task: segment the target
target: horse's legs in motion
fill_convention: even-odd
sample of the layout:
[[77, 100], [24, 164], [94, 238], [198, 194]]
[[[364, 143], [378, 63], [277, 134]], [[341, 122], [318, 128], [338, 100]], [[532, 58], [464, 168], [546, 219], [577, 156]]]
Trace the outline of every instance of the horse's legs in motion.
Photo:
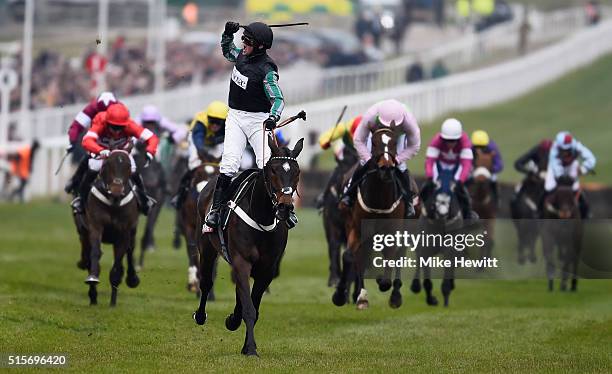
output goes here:
[[[390, 296], [389, 303], [390, 307], [396, 309], [394, 308], [399, 308], [402, 304], [402, 296], [400, 290], [402, 286], [401, 273], [401, 267], [397, 267], [395, 273], [395, 277], [393, 281], [393, 289]], [[401, 256], [405, 256], [405, 251], [404, 249], [400, 255]]]
[[140, 281], [135, 269], [134, 262], [134, 257], [136, 234], [136, 228], [130, 234], [130, 238], [129, 245], [127, 248], [127, 274], [126, 283], [129, 288], [136, 288], [139, 284]]
[[347, 303], [348, 295], [348, 287], [349, 287], [353, 277], [353, 256], [350, 250], [346, 249], [342, 256], [342, 267], [341, 276], [339, 281], [336, 287], [336, 290], [332, 297], [333, 304], [337, 306], [342, 306]]
[[416, 264], [416, 268], [410, 288], [412, 292], [416, 294], [420, 293], [421, 289], [420, 275], [421, 273], [420, 261], [421, 255], [420, 248], [415, 251]]
[[444, 278], [441, 286], [441, 290], [444, 297], [444, 306], [448, 308], [449, 302], [449, 298], [451, 293], [454, 288], [454, 268], [455, 267], [451, 266], [444, 269]]
[[427, 305], [434, 306], [438, 306], [438, 301], [436, 297], [432, 293], [433, 288], [433, 284], [431, 280], [431, 270], [429, 266], [423, 266], [423, 287], [426, 293], [426, 301]]
[[217, 253], [210, 242], [205, 241], [201, 247], [202, 249], [202, 255], [200, 258], [200, 278], [199, 282], [200, 292], [200, 303], [196, 312], [194, 312], [193, 317], [197, 324], [202, 325], [206, 322], [207, 317], [206, 310], [206, 304], [210, 290], [212, 289], [214, 280], [213, 275], [213, 268], [217, 257]]
[[102, 230], [94, 225], [90, 223], [89, 232], [89, 245], [90, 249], [89, 274], [85, 282], [90, 285], [88, 294], [90, 299], [90, 305], [94, 305], [97, 304], [97, 291], [96, 287], [99, 282], [100, 266], [99, 262], [101, 255], [101, 242]]
[[197, 276], [198, 268], [197, 264], [198, 262], [198, 254], [197, 243], [192, 239], [187, 239], [187, 253], [189, 265], [188, 272], [188, 282], [187, 287], [189, 291], [194, 292], [199, 291], [198, 278], [198, 274]]
[[119, 242], [114, 244], [114, 262], [109, 275], [110, 283], [112, 288], [111, 291], [111, 297], [110, 306], [116, 306], [118, 289], [124, 273], [124, 269], [122, 261], [127, 249], [129, 245], [129, 238], [125, 238]]
[[330, 272], [328, 280], [328, 287], [333, 287], [337, 286], [340, 280], [341, 274], [340, 264], [341, 258], [341, 245], [340, 241], [335, 238], [332, 232], [327, 233], [333, 229], [326, 229], [327, 238], [328, 244], [328, 251], [330, 264], [329, 269]]
[[546, 263], [546, 269], [548, 281], [548, 289], [551, 293], [553, 290], [553, 282], [555, 274], [555, 261], [553, 252], [554, 248], [553, 239], [551, 238], [549, 233], [544, 233], [542, 237], [542, 245], [544, 254], [544, 258]]
[[233, 270], [236, 283], [236, 289], [239, 296], [242, 307], [242, 317], [246, 326], [246, 330], [245, 341], [241, 353], [245, 355], [257, 355], [256, 344], [254, 334], [254, 328], [256, 317], [256, 311], [251, 298], [249, 279], [253, 265], [238, 254], [233, 260]]
[[251, 298], [256, 311], [256, 317], [255, 322], [257, 322], [259, 315], [259, 309], [262, 297], [268, 287], [272, 281], [273, 277], [271, 274], [258, 274], [253, 278], [255, 278], [251, 294]]
[[172, 245], [175, 250], [179, 250], [181, 246], [181, 236], [182, 230], [181, 228], [182, 224], [180, 214], [181, 216], [180, 210], [175, 211], [175, 222], [174, 227], [173, 240]]
[[[357, 299], [356, 304], [358, 310], [364, 310], [369, 307], [369, 303], [367, 290], [365, 289], [364, 274], [365, 273], [364, 260], [359, 250], [354, 256], [354, 266], [356, 277], [356, 286], [359, 291], [359, 295]], [[360, 245], [360, 243], [357, 244]]]

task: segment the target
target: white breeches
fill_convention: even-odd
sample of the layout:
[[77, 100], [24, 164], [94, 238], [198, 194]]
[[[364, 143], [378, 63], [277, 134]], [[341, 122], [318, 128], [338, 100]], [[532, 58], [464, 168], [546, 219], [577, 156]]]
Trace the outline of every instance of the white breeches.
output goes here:
[[270, 151], [267, 145], [267, 138], [264, 134], [263, 127], [263, 123], [268, 117], [269, 113], [254, 113], [230, 109], [226, 120], [225, 141], [220, 168], [220, 173], [231, 176], [233, 176], [239, 171], [243, 154], [247, 145], [247, 141], [252, 147], [255, 153], [257, 167], [261, 169], [270, 157]]
[[549, 167], [546, 175], [545, 184], [545, 191], [549, 192], [553, 190], [557, 187], [557, 178], [558, 178], [564, 175], [568, 176], [575, 181], [572, 186], [573, 191], [578, 191], [580, 187], [579, 179], [580, 173], [580, 164], [577, 159], [569, 165], [563, 168], [563, 173], [560, 175], [553, 175], [555, 174], [552, 169], [552, 167]]

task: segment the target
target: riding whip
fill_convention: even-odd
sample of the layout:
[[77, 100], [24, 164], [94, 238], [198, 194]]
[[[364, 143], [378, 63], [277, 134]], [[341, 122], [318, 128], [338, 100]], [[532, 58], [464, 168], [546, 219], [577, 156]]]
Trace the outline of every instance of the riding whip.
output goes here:
[[54, 175], [57, 175], [61, 169], [65, 160], [69, 154], [71, 152], [67, 150], [62, 158], [58, 167]]
[[[290, 27], [296, 26], [309, 25], [309, 23], [307, 22], [300, 22], [296, 23], [279, 24], [267, 25], [271, 28]], [[245, 25], [239, 25], [239, 27], [244, 28], [245, 28]]]
[[[301, 120], [306, 121], [306, 112], [302, 109], [298, 114], [290, 117], [280, 122], [274, 129], [278, 129], [285, 126], [298, 119], [303, 119]], [[265, 151], [265, 134], [262, 140], [262, 160], [264, 159]], [[276, 138], [274, 135], [274, 130], [272, 130], [268, 132], [270, 133], [273, 138], [276, 143]], [[265, 124], [264, 126], [264, 133], [269, 130], [265, 129]]]
[[333, 139], [336, 130], [344, 115], [346, 111], [348, 106], [346, 105], [345, 104], [336, 122], [330, 137], [330, 143], [332, 138]]

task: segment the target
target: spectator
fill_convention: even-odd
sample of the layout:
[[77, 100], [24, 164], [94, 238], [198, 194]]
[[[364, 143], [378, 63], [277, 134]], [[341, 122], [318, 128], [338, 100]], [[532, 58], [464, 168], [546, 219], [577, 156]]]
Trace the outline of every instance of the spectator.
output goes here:
[[406, 75], [406, 82], [408, 83], [412, 83], [422, 81], [424, 78], [424, 70], [421, 62], [417, 59], [414, 63], [409, 66]]
[[448, 75], [449, 71], [441, 60], [437, 60], [434, 64], [431, 75], [433, 79], [437, 79], [442, 78]]

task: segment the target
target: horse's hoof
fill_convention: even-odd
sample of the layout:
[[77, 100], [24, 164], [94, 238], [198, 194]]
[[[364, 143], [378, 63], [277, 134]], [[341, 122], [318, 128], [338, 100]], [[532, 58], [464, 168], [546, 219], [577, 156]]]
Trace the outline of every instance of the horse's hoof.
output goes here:
[[434, 296], [430, 296], [426, 298], [426, 301], [427, 305], [432, 306], [436, 306], [438, 305], [438, 301], [436, 297]]
[[332, 300], [333, 304], [339, 307], [343, 306], [346, 304], [348, 297], [348, 291], [344, 291], [336, 290], [332, 296]]
[[135, 288], [139, 285], [140, 281], [139, 277], [135, 274], [132, 276], [128, 276], [126, 279], [126, 283], [129, 288]]
[[411, 284], [410, 289], [413, 293], [417, 294], [420, 293], [421, 289], [421, 285], [419, 280], [417, 279], [413, 279]]
[[139, 265], [135, 265], [135, 270], [136, 272], [140, 272], [143, 268], [143, 266], [142, 266], [138, 264]]
[[226, 328], [230, 331], [235, 331], [240, 327], [242, 320], [241, 318], [235, 318], [233, 313], [229, 315], [228, 315], [225, 320], [225, 324]]
[[95, 285], [99, 283], [100, 282], [98, 277], [93, 275], [90, 275], [86, 278], [85, 283], [91, 285]]
[[153, 245], [149, 245], [145, 247], [145, 252], [150, 253], [156, 252], [155, 251], [155, 246]]
[[245, 346], [244, 345], [240, 353], [246, 356], [259, 358], [256, 348], [248, 348]]
[[398, 308], [402, 305], [402, 301], [403, 302], [401, 293], [398, 291], [393, 291], [391, 294], [389, 301], [389, 306], [394, 309]]
[[204, 325], [207, 319], [207, 315], [205, 312], [199, 313], [201, 312], [197, 311], [193, 313], [192, 317], [197, 324], [200, 325]]
[[358, 311], [359, 310], [365, 310], [369, 308], [369, 301], [367, 300], [358, 300], [356, 306]]
[[392, 284], [391, 279], [377, 278], [376, 281], [379, 287], [379, 289], [381, 292], [385, 292], [389, 290], [391, 288]]

